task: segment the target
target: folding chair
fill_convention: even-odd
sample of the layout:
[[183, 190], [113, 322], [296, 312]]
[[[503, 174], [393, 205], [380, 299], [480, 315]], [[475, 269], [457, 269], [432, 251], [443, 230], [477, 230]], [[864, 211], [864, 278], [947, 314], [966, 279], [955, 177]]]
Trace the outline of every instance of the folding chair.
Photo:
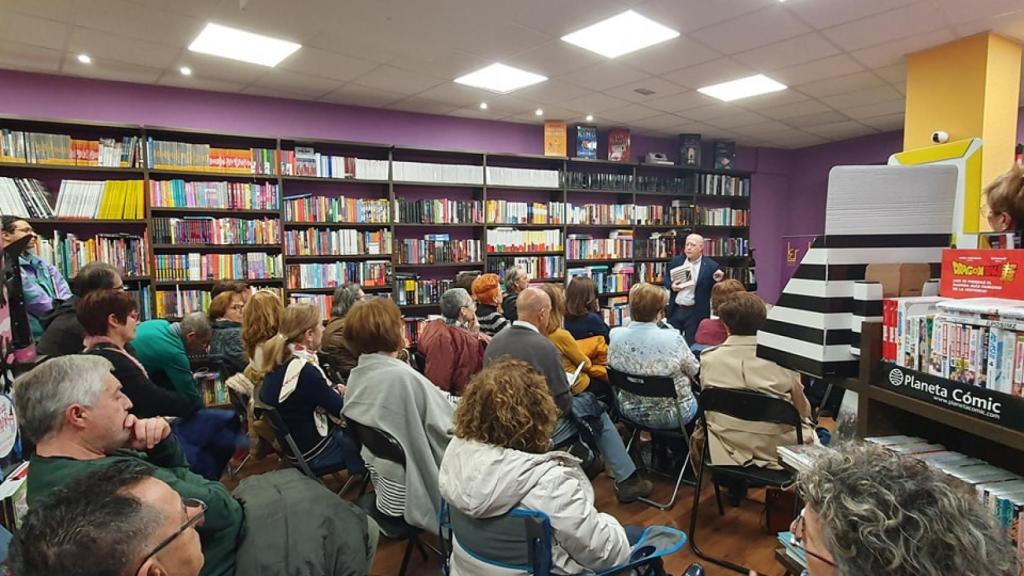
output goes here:
[[795, 428], [798, 445], [803, 443], [802, 422], [799, 414], [793, 404], [782, 398], [747, 390], [705, 387], [700, 396], [701, 424], [704, 430], [705, 440], [702, 452], [702, 465], [698, 472], [691, 513], [690, 544], [693, 551], [700, 558], [745, 575], [749, 573], [750, 569], [706, 554], [697, 545], [697, 530], [699, 507], [702, 482], [706, 469], [711, 471], [719, 513], [724, 514], [719, 487], [720, 480], [746, 481], [750, 486], [770, 486], [785, 488], [794, 482], [794, 474], [786, 470], [775, 470], [751, 466], [732, 466], [714, 465], [710, 458], [710, 436], [707, 423], [707, 414], [718, 413], [749, 422], [761, 422], [785, 425]]
[[[307, 476], [323, 484], [321, 476], [313, 471], [297, 446], [286, 424], [277, 409], [263, 404], [259, 409], [266, 415], [280, 446], [290, 454], [291, 458], [285, 457], [286, 461], [293, 464]], [[343, 495], [355, 480], [355, 476], [349, 476], [348, 480], [343, 482], [339, 471], [345, 469], [343, 465], [335, 470], [317, 471], [327, 475], [332, 475], [343, 485], [337, 494]]]
[[[420, 541], [419, 536], [422, 531], [418, 528], [408, 524], [403, 517], [395, 517], [386, 515], [377, 508], [375, 502], [361, 502], [368, 508], [368, 512], [378, 521], [382, 528], [388, 528], [386, 535], [394, 539], [407, 541], [400, 570], [398, 576], [405, 576], [414, 546], [420, 553], [422, 558], [426, 561], [427, 555], [424, 546], [430, 549], [439, 556], [444, 556], [440, 551]], [[378, 458], [390, 461], [400, 466], [404, 471], [406, 464], [406, 458], [404, 450], [400, 443], [391, 435], [385, 431], [361, 424], [349, 418], [348, 422], [355, 432], [360, 443], [371, 453]]]
[[[247, 431], [250, 424], [248, 417], [248, 403], [245, 397], [229, 387], [227, 390], [230, 403], [240, 421], [243, 430]], [[229, 478], [234, 478], [241, 471], [251, 458], [251, 452], [247, 452], [245, 456], [239, 464], [233, 469], [228, 465], [228, 472]]]
[[[489, 565], [488, 574], [528, 574], [534, 576], [547, 576], [551, 573], [553, 532], [548, 515], [539, 511], [515, 508], [500, 516], [489, 518], [471, 518], [443, 501], [440, 521], [442, 540], [447, 549], [449, 561], [445, 563], [444, 574], [450, 574], [450, 555], [457, 547], [464, 551], [475, 561]], [[624, 563], [597, 574], [604, 576], [625, 573], [641, 575], [660, 573], [660, 558], [678, 552], [686, 545], [686, 533], [666, 526], [653, 526], [646, 529], [637, 543], [633, 545], [629, 559]]]
[[[627, 374], [609, 367], [608, 374], [620, 421], [631, 427], [633, 431], [627, 446], [627, 452], [643, 430], [654, 436], [680, 441], [688, 449], [690, 444], [689, 435], [684, 425], [678, 430], [668, 430], [651, 428], [628, 417], [621, 409], [615, 389], [626, 391], [636, 396], [661, 399], [667, 402], [677, 400], [674, 381], [671, 377], [661, 376], [643, 376]], [[674, 505], [686, 470], [690, 465], [690, 459], [686, 457], [680, 469], [671, 498], [665, 504], [646, 498], [638, 498], [639, 501], [662, 510], [671, 509]], [[685, 483], [692, 485], [691, 480]]]

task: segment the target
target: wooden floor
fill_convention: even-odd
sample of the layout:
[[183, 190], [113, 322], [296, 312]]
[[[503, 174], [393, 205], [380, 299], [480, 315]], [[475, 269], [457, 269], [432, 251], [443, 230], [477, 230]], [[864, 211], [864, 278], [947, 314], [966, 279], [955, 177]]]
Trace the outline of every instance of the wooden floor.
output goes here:
[[[748, 567], [768, 576], [782, 576], [784, 570], [774, 560], [776, 537], [763, 529], [763, 491], [752, 491], [749, 499], [736, 508], [726, 505], [726, 515], [719, 516], [714, 500], [714, 490], [709, 486], [703, 490], [698, 540], [703, 551]], [[645, 525], [658, 524], [676, 527], [689, 534], [690, 510], [692, 503], [693, 489], [683, 485], [674, 508], [664, 512], [641, 503], [621, 504], [615, 498], [612, 481], [602, 473], [594, 482], [597, 510], [611, 514], [624, 524]], [[398, 574], [405, 543], [381, 539], [371, 574], [378, 576], [394, 576]], [[224, 478], [224, 483], [233, 489], [241, 478], [274, 469], [281, 465], [276, 456], [271, 455], [259, 462], [248, 464], [236, 479]], [[666, 559], [665, 566], [670, 575], [678, 576], [693, 562], [698, 560], [688, 545], [683, 551]], [[433, 558], [426, 562], [415, 552], [408, 572], [410, 576], [439, 574], [440, 561]], [[651, 475], [656, 487], [653, 498], [660, 501], [667, 500], [675, 482], [663, 477]], [[707, 575], [724, 576], [737, 573], [703, 562]], [[434, 543], [437, 538], [429, 538], [429, 542]], [[355, 498], [353, 493], [347, 499]]]

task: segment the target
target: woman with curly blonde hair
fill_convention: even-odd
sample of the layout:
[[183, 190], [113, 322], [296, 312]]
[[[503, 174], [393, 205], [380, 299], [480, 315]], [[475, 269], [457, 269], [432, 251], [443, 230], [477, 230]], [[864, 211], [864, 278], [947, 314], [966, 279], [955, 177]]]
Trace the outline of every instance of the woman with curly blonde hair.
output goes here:
[[[526, 363], [506, 357], [495, 361], [471, 380], [455, 412], [455, 436], [449, 444], [441, 464], [439, 482], [441, 494], [451, 507], [472, 518], [492, 518], [517, 507], [543, 512], [549, 517], [552, 529], [552, 572], [570, 574], [605, 570], [623, 562], [629, 557], [630, 545], [625, 528], [613, 517], [595, 510], [593, 489], [575, 457], [560, 451], [547, 451], [557, 418], [557, 412], [545, 380]], [[452, 574], [481, 574], [493, 569], [460, 548], [456, 539], [451, 562]]]

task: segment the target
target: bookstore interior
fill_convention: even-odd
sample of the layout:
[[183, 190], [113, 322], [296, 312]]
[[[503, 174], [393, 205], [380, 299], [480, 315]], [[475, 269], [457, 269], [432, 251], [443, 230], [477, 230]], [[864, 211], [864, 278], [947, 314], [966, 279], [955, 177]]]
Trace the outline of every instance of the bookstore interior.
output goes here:
[[0, 5], [0, 571], [18, 576], [549, 574], [1024, 576], [1024, 59], [1024, 4], [1017, 0], [597, 0], [390, 2], [230, 0], [10, 0]]

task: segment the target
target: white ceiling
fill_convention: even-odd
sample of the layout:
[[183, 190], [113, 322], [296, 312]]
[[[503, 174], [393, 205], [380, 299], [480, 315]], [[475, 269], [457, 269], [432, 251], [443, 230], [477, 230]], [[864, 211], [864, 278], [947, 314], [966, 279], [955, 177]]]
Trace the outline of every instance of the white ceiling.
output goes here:
[[[743, 144], [793, 148], [902, 128], [906, 54], [990, 29], [1024, 42], [1024, 0], [767, 0], [209, 0], [0, 0], [0, 67], [228, 92], [341, 103], [455, 116], [538, 123], [534, 110], [542, 106], [546, 117], [578, 121], [591, 112], [599, 125], [626, 124], [639, 133], [658, 135], [698, 132], [710, 138], [732, 138]], [[682, 32], [679, 38], [611, 61], [558, 40], [562, 35], [622, 11], [629, 7]], [[209, 20], [299, 42], [305, 47], [274, 69], [190, 53], [185, 48]], [[497, 60], [549, 76], [549, 81], [503, 97], [452, 83], [453, 78]], [[695, 92], [697, 87], [746, 75], [760, 71], [792, 86], [789, 90], [727, 105]], [[92, 65], [79, 64], [75, 57], [83, 51], [93, 57]], [[190, 65], [195, 75], [184, 78], [177, 68]], [[648, 97], [634, 91], [641, 87], [656, 92]], [[484, 99], [490, 107], [484, 112], [477, 105]]]

